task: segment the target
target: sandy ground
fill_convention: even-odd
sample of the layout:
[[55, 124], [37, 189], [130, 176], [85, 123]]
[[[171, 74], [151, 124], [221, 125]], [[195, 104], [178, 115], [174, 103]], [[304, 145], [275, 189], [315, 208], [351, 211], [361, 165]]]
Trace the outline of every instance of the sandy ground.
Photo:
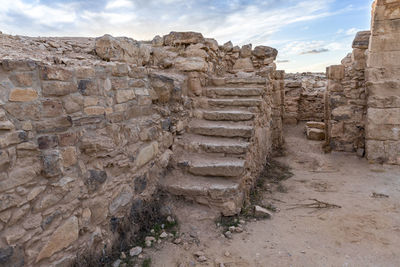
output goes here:
[[[271, 194], [265, 193], [265, 197], [281, 210], [274, 214], [271, 220], [253, 221], [246, 223], [244, 233], [233, 234], [233, 239], [228, 239], [222, 236], [214, 221], [215, 214], [211, 214], [208, 209], [194, 205], [178, 203], [180, 227], [183, 242], [177, 245], [167, 242], [147, 252], [152, 258], [152, 266], [308, 266], [400, 266], [400, 167], [377, 165], [369, 165], [365, 159], [361, 159], [353, 154], [336, 153], [324, 154], [321, 148], [321, 142], [309, 141], [304, 136], [302, 124], [298, 127], [286, 127], [286, 156], [276, 159], [290, 165], [295, 176], [283, 182], [283, 186], [288, 190], [284, 193], [276, 192]], [[335, 209], [316, 209], [300, 208], [290, 209], [297, 204], [310, 203], [310, 199], [316, 199], [341, 206]], [[204, 263], [199, 263], [193, 253], [199, 250], [203, 251], [208, 260]], [[388, 198], [375, 198], [371, 196], [373, 192], [388, 195]]]

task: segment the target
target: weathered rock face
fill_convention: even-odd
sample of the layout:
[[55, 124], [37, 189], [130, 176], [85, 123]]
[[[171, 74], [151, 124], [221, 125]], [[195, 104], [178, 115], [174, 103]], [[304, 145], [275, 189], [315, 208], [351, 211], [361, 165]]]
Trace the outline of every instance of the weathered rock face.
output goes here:
[[370, 36], [370, 32], [364, 31], [358, 33], [353, 43], [353, 52], [342, 60], [342, 65], [331, 66], [327, 68], [327, 75], [329, 80], [326, 98], [326, 110], [325, 119], [327, 130], [327, 143], [332, 150], [352, 152], [365, 150], [365, 117], [367, 101], [367, 96], [365, 82], [366, 52], [368, 45], [368, 36]]
[[[206, 194], [195, 197], [201, 203], [206, 204], [206, 198], [211, 198], [216, 207], [230, 215], [239, 212], [245, 196], [273, 148], [282, 144], [283, 86], [283, 71], [275, 71], [276, 50], [261, 46], [255, 52], [250, 44], [243, 47], [219, 47], [215, 40], [205, 38], [199, 33], [175, 33], [162, 37], [157, 37], [151, 42], [140, 42], [127, 38], [117, 38], [107, 35], [96, 39], [86, 38], [16, 38], [2, 34], [0, 41], [0, 266], [56, 266], [70, 262], [76, 255], [89, 247], [95, 251], [101, 251], [106, 243], [108, 248], [116, 237], [112, 225], [129, 212], [133, 203], [151, 199], [161, 179], [170, 168], [178, 151], [176, 141], [188, 131], [189, 122], [197, 119], [203, 103], [208, 111], [204, 118], [213, 122], [211, 129], [203, 126], [192, 130], [202, 132], [207, 138], [210, 134], [225, 135], [222, 143], [212, 141], [199, 144], [211, 153], [229, 152], [242, 158], [216, 164], [208, 158], [195, 162], [184, 175], [233, 175], [242, 171], [244, 176], [224, 187], [220, 187], [218, 178]], [[11, 47], [25, 47], [27, 54], [22, 55], [12, 51]], [[250, 140], [246, 142], [235, 138], [238, 134]], [[227, 107], [227, 111], [217, 110], [222, 106]], [[211, 89], [213, 85], [227, 88]], [[241, 66], [239, 60], [244, 60], [246, 65]]]
[[326, 76], [322, 73], [298, 73], [296, 74], [286, 74], [285, 79], [285, 107], [284, 122], [288, 124], [295, 124], [300, 121], [322, 121], [324, 117], [324, 94], [326, 90], [327, 83]]
[[400, 164], [400, 82], [399, 78], [400, 72], [400, 45], [399, 41], [400, 33], [400, 26], [398, 22], [400, 18], [400, 5], [399, 1], [378, 0], [374, 2], [369, 53], [367, 63], [366, 77], [368, 92], [368, 104], [366, 124], [366, 155], [369, 161], [379, 163]]

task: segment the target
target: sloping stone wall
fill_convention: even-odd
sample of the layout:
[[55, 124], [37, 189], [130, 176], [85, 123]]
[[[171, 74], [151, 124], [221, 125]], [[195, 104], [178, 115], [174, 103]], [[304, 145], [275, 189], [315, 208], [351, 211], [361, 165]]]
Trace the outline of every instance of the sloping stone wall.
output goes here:
[[[109, 248], [117, 236], [112, 231], [111, 225], [127, 214], [134, 202], [151, 200], [169, 162], [176, 136], [186, 131], [189, 119], [197, 115], [192, 113], [198, 97], [204, 94], [203, 89], [211, 78], [221, 75], [238, 79], [250, 77], [262, 77], [267, 88], [266, 101], [263, 105], [268, 113], [267, 119], [255, 124], [255, 141], [261, 148], [254, 151], [253, 174], [260, 170], [272, 148], [274, 142], [282, 142], [281, 124], [281, 95], [283, 72], [275, 72], [276, 49], [260, 46], [253, 49], [248, 45], [241, 48], [235, 47], [230, 43], [220, 46], [212, 39], [208, 39], [197, 33], [172, 33], [163, 37], [155, 37], [151, 43], [138, 42], [128, 38], [115, 38], [109, 35], [93, 40], [85, 41], [72, 39], [54, 38], [50, 41], [25, 38], [20, 39], [3, 36], [2, 42], [8, 41], [15, 46], [25, 46], [26, 54], [13, 53], [8, 45], [1, 51], [0, 88], [0, 246], [1, 264], [8, 266], [63, 266], [72, 260], [76, 254], [89, 248], [98, 252], [105, 247]], [[271, 113], [272, 107], [276, 112], [273, 120]], [[245, 181], [255, 181], [253, 177]], [[36, 42], [41, 50], [37, 51]], [[275, 88], [273, 80], [277, 80]]]
[[367, 55], [366, 54], [368, 47], [370, 31], [358, 32], [353, 44], [353, 52], [344, 58], [341, 65], [335, 65], [327, 68], [328, 85], [326, 95], [326, 112], [325, 117], [327, 136], [326, 134], [327, 144], [332, 150], [341, 151], [353, 152], [357, 151], [360, 156], [364, 155], [365, 145], [365, 125], [366, 113], [367, 95], [365, 83], [365, 71]]
[[366, 127], [366, 150], [367, 158], [372, 162], [379, 163], [400, 164], [400, 59], [400, 1], [388, 0], [375, 0], [373, 7], [373, 13], [371, 29], [371, 35], [366, 75], [367, 85], [369, 94]]

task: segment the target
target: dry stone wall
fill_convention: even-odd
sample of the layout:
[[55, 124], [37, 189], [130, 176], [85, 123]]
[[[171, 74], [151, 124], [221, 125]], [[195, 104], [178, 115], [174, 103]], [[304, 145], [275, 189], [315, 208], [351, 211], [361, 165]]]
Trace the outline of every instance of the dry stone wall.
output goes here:
[[331, 66], [327, 68], [327, 76], [329, 80], [326, 95], [326, 111], [325, 118], [327, 134], [327, 143], [331, 149], [338, 151], [357, 152], [362, 157], [365, 150], [365, 125], [366, 113], [367, 95], [365, 81], [365, 71], [370, 31], [358, 32], [353, 44], [353, 52], [344, 58], [341, 65]]
[[321, 73], [297, 73], [295, 74], [286, 74], [285, 79], [285, 107], [284, 122], [288, 124], [295, 124], [301, 121], [322, 121], [324, 118], [324, 94], [326, 90], [327, 82], [325, 74]]
[[396, 0], [375, 0], [373, 7], [373, 13], [371, 29], [371, 35], [366, 74], [367, 86], [369, 94], [366, 127], [366, 150], [367, 158], [372, 162], [379, 163], [400, 164], [400, 67], [400, 1]]
[[[266, 115], [256, 121], [254, 145], [250, 153], [253, 171], [243, 181], [243, 190], [248, 190], [272, 149], [274, 142], [282, 143], [282, 104], [283, 72], [276, 72], [274, 62], [277, 52], [274, 48], [262, 46], [252, 49], [251, 45], [235, 48], [230, 42], [220, 47], [215, 40], [205, 38], [199, 33], [172, 33], [163, 37], [155, 37], [152, 42], [140, 42], [127, 38], [117, 38], [107, 35], [97, 39], [83, 38], [39, 38], [2, 36], [0, 80], [0, 261], [4, 266], [66, 266], [80, 252], [87, 250], [101, 251], [104, 247], [110, 248], [117, 235], [112, 232], [112, 225], [128, 213], [135, 203], [151, 200], [170, 160], [176, 137], [186, 131], [190, 118], [196, 117], [194, 110], [198, 101], [205, 93], [204, 88], [215, 77], [240, 80], [261, 78], [266, 89], [264, 109]], [[22, 52], [11, 47], [25, 47]]]

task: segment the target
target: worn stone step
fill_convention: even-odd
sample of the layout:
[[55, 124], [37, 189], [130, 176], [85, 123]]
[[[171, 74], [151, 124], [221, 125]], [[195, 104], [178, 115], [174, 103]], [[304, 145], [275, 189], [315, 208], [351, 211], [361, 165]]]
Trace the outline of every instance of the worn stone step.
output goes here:
[[246, 111], [240, 110], [204, 110], [203, 113], [203, 117], [205, 120], [222, 121], [246, 121], [250, 120], [254, 118], [254, 113]]
[[257, 107], [261, 105], [262, 101], [261, 99], [253, 98], [233, 98], [229, 99], [208, 99], [208, 104], [211, 106], [221, 106], [225, 107], [230, 106], [234, 106], [253, 107]]
[[187, 134], [183, 139], [184, 147], [192, 151], [203, 151], [209, 153], [216, 153], [233, 154], [238, 155], [246, 153], [249, 147], [250, 143], [241, 140], [229, 138], [217, 137], [213, 137], [194, 135]]
[[201, 120], [192, 120], [189, 125], [189, 131], [192, 133], [208, 136], [232, 137], [237, 137], [250, 138], [253, 134], [253, 127], [248, 125], [235, 123], [225, 122], [221, 122]]
[[186, 154], [179, 160], [179, 164], [187, 167], [188, 172], [194, 175], [201, 176], [231, 177], [237, 177], [241, 175], [244, 171], [245, 161], [241, 159], [236, 158], [222, 157], [211, 157], [211, 155], [203, 154]]
[[243, 200], [243, 194], [240, 189], [240, 186], [238, 182], [230, 179], [214, 177], [212, 178], [209, 177], [195, 176], [188, 174], [182, 174], [179, 170], [174, 170], [167, 174], [165, 178], [160, 180], [160, 185], [162, 189], [174, 195], [183, 197], [201, 204], [206, 205], [221, 212], [226, 216], [231, 216], [240, 212]]
[[236, 87], [238, 88], [232, 87], [212, 87], [206, 89], [207, 95], [207, 96], [211, 97], [216, 96], [260, 96], [262, 93], [262, 88], [254, 88]]

